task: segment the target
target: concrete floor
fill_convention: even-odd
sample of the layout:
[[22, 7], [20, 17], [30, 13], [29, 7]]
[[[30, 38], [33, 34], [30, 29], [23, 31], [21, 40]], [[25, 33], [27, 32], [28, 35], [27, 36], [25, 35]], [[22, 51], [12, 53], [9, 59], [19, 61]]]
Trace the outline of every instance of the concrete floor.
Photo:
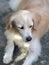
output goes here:
[[[0, 65], [5, 65], [7, 64], [3, 64], [2, 59], [4, 54], [4, 50], [6, 45], [6, 39], [4, 35], [5, 27], [5, 19], [7, 15], [10, 11], [8, 5], [8, 0], [0, 0]], [[43, 37], [41, 40], [42, 49], [42, 53], [41, 56], [37, 62], [31, 65], [49, 65], [49, 30]], [[18, 55], [19, 54], [20, 54], [17, 48], [18, 47], [16, 47], [13, 58], [13, 62], [12, 62], [9, 64], [6, 65], [22, 65], [23, 61], [24, 60], [22, 60], [18, 62], [14, 62], [14, 60]]]

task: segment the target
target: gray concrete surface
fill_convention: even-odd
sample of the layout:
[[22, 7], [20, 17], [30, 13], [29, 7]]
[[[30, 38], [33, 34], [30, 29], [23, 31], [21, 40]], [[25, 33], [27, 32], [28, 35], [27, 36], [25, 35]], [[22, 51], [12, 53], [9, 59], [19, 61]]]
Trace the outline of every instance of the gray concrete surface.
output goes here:
[[[7, 15], [10, 11], [8, 4], [8, 1], [10, 0], [0, 0], [0, 65], [4, 65], [7, 65], [5, 64], [2, 62], [2, 61], [4, 53], [4, 51], [6, 44], [6, 39], [4, 35], [5, 27], [5, 20]], [[40, 58], [39, 56], [39, 60], [35, 63], [31, 65], [49, 65], [49, 30], [43, 37], [41, 40], [42, 49], [42, 53]], [[24, 60], [22, 60], [18, 62], [14, 62], [14, 60], [18, 55], [19, 54], [20, 54], [17, 48], [18, 47], [16, 47], [13, 58], [13, 62], [10, 63], [10, 64], [6, 64], [8, 65], [22, 65], [23, 61]]]

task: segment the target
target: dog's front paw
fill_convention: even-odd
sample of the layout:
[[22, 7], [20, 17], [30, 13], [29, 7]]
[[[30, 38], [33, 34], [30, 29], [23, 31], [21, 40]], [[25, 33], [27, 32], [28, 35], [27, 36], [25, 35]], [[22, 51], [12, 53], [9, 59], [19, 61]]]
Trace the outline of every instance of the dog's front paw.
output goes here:
[[12, 57], [10, 55], [6, 54], [5, 54], [3, 58], [3, 63], [7, 64], [11, 62], [12, 61]]

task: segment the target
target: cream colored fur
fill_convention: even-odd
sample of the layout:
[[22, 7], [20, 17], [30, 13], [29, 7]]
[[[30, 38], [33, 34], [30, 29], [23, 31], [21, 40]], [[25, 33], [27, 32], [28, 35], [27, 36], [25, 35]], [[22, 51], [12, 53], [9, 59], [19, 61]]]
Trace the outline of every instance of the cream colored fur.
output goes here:
[[[12, 59], [14, 48], [14, 41], [15, 43], [15, 44], [22, 48], [22, 49], [26, 49], [25, 57], [28, 51], [28, 54], [26, 58], [26, 59], [22, 65], [30, 65], [38, 60], [38, 58], [41, 54], [41, 49], [40, 38], [46, 33], [49, 28], [49, 0], [22, 0], [24, 1], [20, 0], [10, 0], [10, 5], [11, 9], [14, 9], [12, 10], [17, 11], [17, 10], [19, 11], [11, 14], [13, 15], [8, 16], [7, 20], [6, 27], [5, 35], [7, 39], [7, 45], [5, 49], [5, 54], [3, 58], [3, 62], [7, 64], [11, 61], [12, 61]], [[28, 37], [29, 36], [33, 39], [31, 41], [27, 42], [26, 41], [26, 37]], [[22, 55], [25, 55], [23, 54], [19, 56], [16, 60], [18, 61], [19, 57], [20, 59]], [[23, 25], [24, 29], [22, 30], [21, 28]], [[13, 22], [13, 27], [12, 25]], [[31, 25], [31, 29], [30, 27]]]

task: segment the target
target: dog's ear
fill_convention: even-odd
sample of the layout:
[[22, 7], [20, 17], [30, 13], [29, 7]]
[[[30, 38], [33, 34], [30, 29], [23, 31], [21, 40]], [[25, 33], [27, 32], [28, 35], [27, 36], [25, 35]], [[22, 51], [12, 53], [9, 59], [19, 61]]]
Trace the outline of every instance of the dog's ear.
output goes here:
[[14, 13], [10, 13], [6, 18], [6, 24], [5, 22], [6, 26], [6, 29], [9, 29], [15, 27], [15, 24], [13, 19], [11, 22], [11, 18], [13, 14]]
[[10, 27], [10, 19], [12, 15], [12, 13], [9, 13], [6, 18], [6, 23], [5, 21], [6, 27], [6, 29], [9, 29]]
[[34, 24], [34, 29], [36, 30], [37, 29], [39, 25], [41, 20], [41, 16], [40, 15], [36, 13], [34, 16], [34, 19], [32, 19]]

